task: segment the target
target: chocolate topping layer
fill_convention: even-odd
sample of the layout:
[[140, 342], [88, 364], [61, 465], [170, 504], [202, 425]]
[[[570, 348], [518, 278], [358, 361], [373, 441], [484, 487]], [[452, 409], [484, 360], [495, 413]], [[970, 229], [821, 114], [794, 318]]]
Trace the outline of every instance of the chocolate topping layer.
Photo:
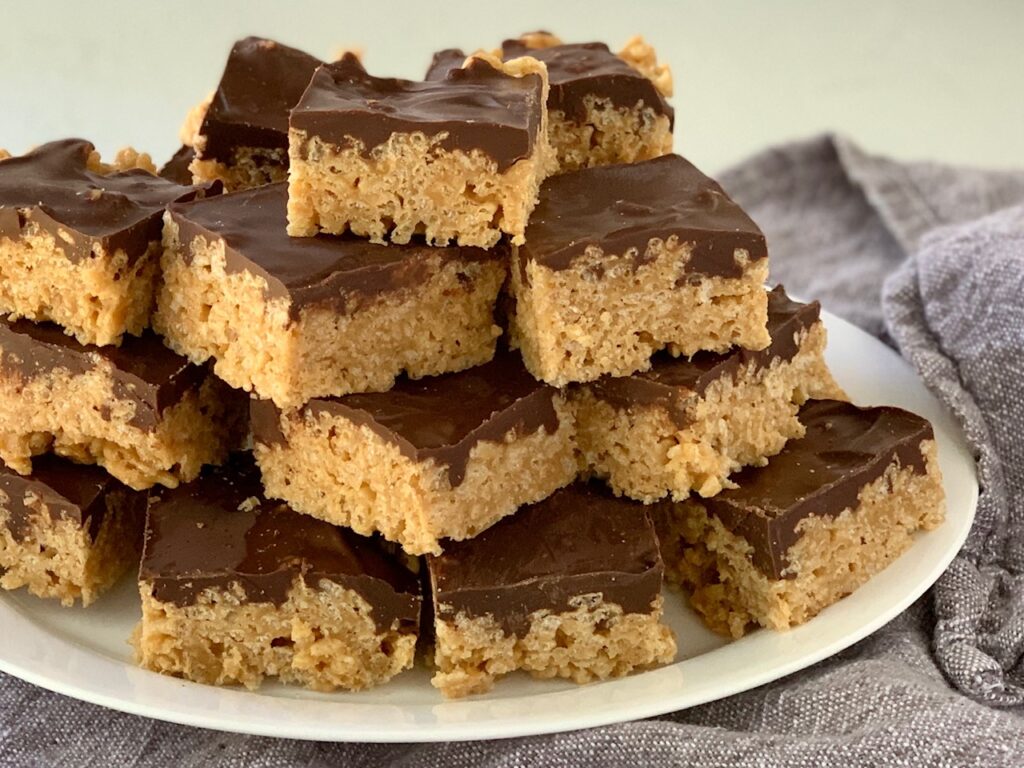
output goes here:
[[443, 49], [434, 54], [426, 72], [425, 81], [443, 81], [451, 70], [457, 69], [461, 68], [463, 64], [468, 57], [461, 49]]
[[586, 121], [587, 113], [583, 98], [590, 96], [606, 99], [616, 107], [631, 109], [639, 104], [673, 120], [674, 112], [651, 80], [610, 51], [604, 43], [563, 44], [539, 49], [530, 49], [518, 40], [507, 40], [502, 44], [503, 58], [507, 60], [521, 56], [531, 56], [545, 63], [548, 69], [550, 88], [547, 105], [549, 109], [561, 111], [567, 119], [580, 123]]
[[296, 238], [288, 236], [286, 230], [287, 183], [278, 183], [195, 202], [170, 206], [170, 218], [178, 225], [183, 257], [190, 261], [190, 242], [196, 238], [224, 242], [227, 273], [249, 272], [265, 279], [267, 298], [289, 298], [291, 317], [297, 320], [303, 308], [312, 305], [327, 305], [340, 313], [350, 312], [384, 294], [419, 286], [447, 261], [478, 262], [507, 259], [508, 249], [503, 245], [491, 250], [461, 246], [433, 247], [420, 243], [379, 245], [351, 235]]
[[799, 350], [798, 336], [818, 322], [820, 314], [820, 303], [803, 304], [790, 300], [781, 284], [768, 293], [768, 329], [772, 340], [769, 346], [759, 351], [736, 348], [722, 355], [702, 350], [689, 359], [670, 356], [669, 352], [660, 352], [653, 358], [651, 370], [619, 378], [605, 377], [589, 385], [589, 390], [596, 397], [622, 410], [638, 405], [664, 408], [677, 427], [683, 428], [690, 423], [688, 408], [694, 395], [701, 396], [711, 383], [725, 377], [734, 377], [749, 366], [766, 369], [776, 359], [784, 361], [792, 360]]
[[302, 578], [309, 587], [318, 590], [323, 579], [359, 593], [371, 606], [373, 619], [379, 630], [389, 629], [395, 624], [416, 626], [419, 620], [421, 595], [417, 577], [384, 551], [376, 541], [291, 510], [285, 503], [263, 498], [260, 474], [249, 454], [235, 454], [223, 468], [207, 468], [197, 481], [154, 496], [150, 502], [139, 581], [151, 583], [155, 599], [181, 606], [194, 604], [205, 589], [226, 590], [237, 584], [247, 601], [280, 605], [286, 601], [296, 578]]
[[80, 465], [52, 454], [45, 454], [34, 459], [31, 475], [21, 476], [0, 462], [0, 508], [7, 511], [6, 527], [16, 541], [23, 541], [31, 530], [32, 520], [39, 512], [39, 504], [44, 505], [51, 520], [71, 520], [88, 529], [91, 539], [95, 538], [108, 511], [107, 494], [125, 494], [144, 498], [144, 494], [135, 494], [98, 467], [91, 465]]
[[[447, 466], [451, 487], [458, 486], [464, 478], [470, 453], [476, 444], [483, 441], [502, 442], [510, 432], [523, 437], [542, 429], [553, 434], [560, 424], [552, 401], [557, 390], [534, 379], [526, 370], [518, 353], [499, 352], [491, 362], [460, 372], [416, 380], [402, 379], [388, 392], [355, 394], [334, 398], [315, 398], [306, 404], [303, 411], [305, 415], [331, 414], [368, 427], [384, 439], [393, 443], [410, 459], [420, 461], [431, 459]], [[252, 422], [254, 440], [267, 445], [282, 441], [278, 411], [268, 401], [253, 401]]]
[[168, 180], [181, 185], [192, 185], [192, 174], [189, 167], [195, 156], [195, 150], [188, 146], [182, 146], [175, 153], [159, 170], [158, 175]]
[[542, 502], [522, 508], [471, 540], [446, 543], [443, 555], [428, 557], [436, 614], [449, 620], [462, 612], [473, 619], [491, 615], [506, 633], [523, 637], [530, 629], [530, 615], [539, 609], [557, 613], [573, 610], [573, 598], [601, 592], [605, 602], [619, 604], [625, 613], [649, 613], [660, 591], [663, 568], [652, 523], [642, 504], [616, 497], [597, 484], [578, 483], [559, 490]]
[[753, 548], [752, 562], [761, 572], [773, 579], [787, 578], [787, 552], [800, 538], [799, 524], [810, 516], [833, 517], [855, 506], [861, 489], [877, 479], [895, 462], [900, 466], [924, 475], [926, 468], [921, 442], [933, 439], [932, 426], [922, 417], [894, 407], [861, 408], [845, 402], [822, 400], [808, 402], [801, 410], [800, 419], [806, 428], [805, 437], [792, 441], [764, 467], [748, 467], [730, 478], [739, 486], [699, 502], [729, 530], [749, 542]]
[[178, 403], [187, 391], [200, 384], [208, 374], [207, 368], [194, 365], [164, 346], [159, 337], [147, 330], [141, 337], [125, 336], [119, 347], [83, 345], [63, 333], [59, 327], [50, 323], [33, 323], [26, 320], [10, 321], [0, 317], [0, 373], [9, 371], [27, 379], [48, 374], [57, 369], [66, 369], [73, 375], [81, 375], [104, 363], [109, 364], [115, 399], [135, 402], [135, 413], [130, 422], [135, 427], [150, 430], [156, 427], [164, 410]]
[[87, 170], [87, 162], [94, 148], [91, 143], [77, 138], [45, 144], [22, 156], [0, 161], [0, 238], [21, 239], [26, 225], [33, 224], [51, 234], [68, 259], [78, 261], [92, 257], [94, 247], [102, 248], [107, 254], [123, 249], [130, 261], [144, 255], [151, 242], [160, 240], [163, 210], [171, 202], [192, 199], [208, 190], [220, 189], [219, 183], [205, 187], [181, 186], [142, 170], [133, 170], [103, 175]]
[[667, 155], [638, 163], [595, 167], [550, 177], [541, 186], [539, 202], [531, 216], [525, 235], [526, 244], [519, 247], [522, 274], [525, 280], [527, 263], [531, 261], [552, 270], [566, 270], [592, 246], [608, 254], [625, 255], [631, 251], [635, 268], [650, 261], [646, 251], [650, 240], [674, 237], [694, 245], [691, 256], [680, 279], [681, 285], [692, 274], [740, 278], [744, 270], [735, 257], [735, 250], [745, 249], [751, 261], [768, 257], [765, 239], [757, 225], [716, 183], [679, 155]]
[[214, 158], [229, 164], [235, 160], [235, 152], [239, 147], [288, 150], [288, 114], [300, 99], [314, 72], [324, 62], [301, 51], [267, 39], [250, 37], [236, 42], [230, 53], [221, 79], [202, 124], [199, 134], [206, 139], [199, 156], [206, 158]]
[[[522, 56], [529, 56], [544, 62], [547, 67], [550, 87], [547, 105], [549, 109], [562, 112], [568, 120], [583, 124], [588, 117], [584, 99], [588, 96], [606, 99], [615, 107], [631, 109], [639, 104], [674, 120], [674, 111], [651, 81], [612, 52], [602, 43], [565, 44], [544, 48], [530, 48], [518, 40], [505, 40], [502, 45], [503, 58], [507, 61]], [[461, 67], [467, 55], [459, 49], [445, 49], [435, 53], [424, 78], [429, 81], [441, 80], [453, 69]]]
[[349, 146], [355, 139], [367, 154], [395, 134], [422, 133], [430, 137], [444, 134], [438, 145], [447, 152], [479, 150], [496, 162], [499, 171], [504, 172], [517, 161], [532, 156], [542, 117], [542, 79], [536, 75], [514, 77], [499, 71], [482, 59], [474, 59], [468, 67], [450, 70], [442, 80], [421, 82], [375, 77], [368, 74], [356, 57], [348, 54], [338, 62], [320, 67], [291, 115], [290, 127], [338, 146]]

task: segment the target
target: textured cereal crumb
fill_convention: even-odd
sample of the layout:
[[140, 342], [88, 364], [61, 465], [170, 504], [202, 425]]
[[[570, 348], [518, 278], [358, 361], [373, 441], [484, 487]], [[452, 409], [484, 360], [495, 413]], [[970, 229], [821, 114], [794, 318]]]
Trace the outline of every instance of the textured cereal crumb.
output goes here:
[[470, 538], [525, 504], [539, 501], [576, 479], [577, 460], [574, 448], [574, 421], [569, 406], [559, 397], [554, 401], [560, 427], [552, 434], [542, 428], [529, 435], [513, 435], [502, 442], [481, 441], [471, 449], [463, 482], [452, 488], [446, 467], [430, 460], [419, 462], [406, 457], [397, 446], [366, 427], [327, 413], [303, 418], [302, 414], [285, 414], [280, 425], [286, 441], [274, 445], [254, 444], [254, 453], [261, 470], [266, 495], [287, 501], [294, 509], [366, 535], [377, 533], [399, 544], [410, 554], [440, 553], [442, 538], [460, 540]]
[[204, 463], [218, 463], [240, 442], [244, 432], [245, 402], [212, 376], [164, 411], [155, 429], [143, 429], [132, 424], [135, 402], [117, 398], [108, 364], [74, 376], [65, 367], [26, 379], [7, 373], [0, 374], [0, 453], [0, 459], [20, 473], [31, 471], [31, 457], [50, 450], [80, 463], [97, 464], [129, 487], [140, 490], [159, 484], [169, 487], [195, 479]]
[[652, 81], [657, 89], [667, 98], [673, 96], [673, 78], [670, 67], [666, 64], [658, 62], [655, 49], [649, 44], [639, 34], [629, 39], [618, 54], [621, 59]]
[[944, 496], [934, 440], [922, 444], [927, 469], [925, 475], [893, 463], [881, 477], [861, 488], [856, 506], [833, 518], [808, 517], [800, 524], [801, 539], [788, 550], [788, 578], [773, 580], [754, 567], [749, 559], [753, 548], [745, 539], [730, 532], [696, 501], [676, 505], [660, 504], [653, 509], [668, 580], [688, 590], [691, 604], [712, 630], [737, 639], [757, 625], [781, 631], [803, 623], [853, 591], [882, 570], [911, 546], [915, 531], [935, 529], [944, 519]]
[[7, 525], [8, 511], [0, 504], [0, 588], [12, 590], [24, 587], [34, 596], [59, 600], [63, 606], [68, 607], [78, 603], [88, 606], [132, 568], [137, 566], [141, 550], [141, 539], [144, 511], [139, 499], [122, 493], [107, 499], [109, 510], [94, 538], [77, 521], [51, 517], [43, 502], [33, 494], [26, 495], [26, 504], [39, 512], [30, 518], [25, 534], [15, 538]]
[[671, 153], [673, 142], [672, 128], [669, 118], [640, 103], [628, 108], [615, 106], [609, 99], [587, 94], [583, 99], [585, 116], [582, 122], [567, 118], [562, 111], [549, 110], [549, 138], [557, 158], [561, 173], [595, 166], [622, 163], [634, 163]]
[[242, 685], [255, 690], [267, 677], [321, 691], [365, 689], [386, 681], [412, 666], [417, 637], [414, 630], [396, 626], [382, 630], [372, 622], [372, 606], [358, 593], [323, 579], [317, 588], [310, 588], [301, 577], [296, 577], [286, 601], [280, 605], [246, 602], [238, 589], [207, 589], [193, 605], [180, 606], [156, 599], [148, 582], [140, 582], [143, 617], [133, 637], [137, 664], [154, 671], [212, 685]]
[[112, 173], [140, 169], [156, 175], [156, 167], [148, 153], [141, 153], [131, 147], [125, 147], [118, 150], [112, 163], [105, 163], [101, 160], [100, 153], [93, 149], [87, 161], [87, 170], [103, 175], [108, 175]]
[[228, 271], [223, 241], [209, 242], [204, 238], [181, 243], [175, 222], [166, 220], [161, 284], [152, 323], [171, 348], [198, 364], [213, 358], [215, 374], [233, 387], [256, 393], [282, 407], [298, 406], [313, 397], [388, 390], [401, 372], [415, 378], [462, 370], [491, 360], [500, 330], [493, 322], [494, 304], [506, 276], [506, 265], [497, 260], [478, 262], [438, 261], [427, 264], [427, 276], [417, 285], [384, 296], [344, 315], [330, 308], [308, 307], [293, 321], [287, 299], [267, 299], [265, 280], [254, 273]]
[[211, 91], [203, 100], [191, 108], [184, 122], [179, 130], [179, 138], [182, 144], [191, 147], [195, 147], [201, 142], [200, 137], [200, 130], [215, 93]]
[[735, 346], [761, 350], [771, 342], [767, 329], [767, 259], [749, 261], [745, 250], [736, 250], [735, 259], [743, 274], [735, 278], [706, 276], [679, 286], [679, 277], [691, 257], [692, 243], [680, 242], [673, 236], [667, 240], [651, 239], [641, 266], [633, 269], [631, 259], [591, 247], [567, 269], [554, 270], [532, 261], [525, 264], [527, 275], [523, 278], [519, 250], [514, 250], [510, 277], [516, 307], [510, 322], [511, 343], [522, 351], [525, 365], [534, 376], [555, 386], [592, 381], [603, 375], [622, 376], [649, 369], [652, 354], [667, 347], [673, 354], [688, 356], [702, 350], [724, 352]]
[[[322, 232], [341, 234], [349, 231], [376, 242], [406, 243], [417, 234], [433, 245], [445, 245], [453, 241], [465, 246], [493, 247], [504, 234], [521, 244], [529, 216], [537, 202], [540, 184], [558, 165], [548, 139], [547, 110], [543, 108], [532, 154], [501, 171], [494, 159], [479, 150], [448, 150], [440, 147], [447, 134], [397, 133], [369, 151], [354, 137], [341, 146], [294, 128], [289, 134], [289, 179], [288, 234], [303, 237]], [[537, 74], [543, 79], [542, 104], [547, 101], [548, 85], [546, 65], [528, 56], [503, 63], [491, 53], [473, 54], [514, 78]]]
[[435, 621], [436, 636], [432, 684], [449, 699], [489, 691], [497, 678], [516, 670], [524, 670], [538, 678], [565, 678], [579, 684], [626, 675], [632, 672], [673, 661], [676, 653], [675, 636], [661, 621], [663, 599], [658, 595], [649, 613], [624, 613], [620, 605], [604, 602], [600, 594], [577, 597], [570, 610], [559, 614], [543, 610], [531, 613], [528, 632], [522, 637], [505, 633], [492, 617], [470, 617], [463, 613], [451, 618], [440, 618]]
[[680, 428], [664, 408], [654, 405], [619, 408], [593, 395], [586, 386], [576, 389], [573, 400], [577, 421], [577, 442], [585, 465], [598, 476], [604, 478], [615, 492], [648, 503], [669, 495], [679, 501], [693, 492], [710, 497], [729, 485], [728, 476], [744, 466], [763, 464], [767, 457], [776, 454], [788, 440], [803, 436], [804, 430], [798, 419], [799, 408], [807, 399], [844, 397], [831, 375], [823, 358], [826, 341], [825, 327], [818, 323], [799, 337], [797, 354], [790, 360], [775, 359], [767, 368], [753, 363], [710, 384], [701, 395], [693, 394], [685, 404], [687, 425]]

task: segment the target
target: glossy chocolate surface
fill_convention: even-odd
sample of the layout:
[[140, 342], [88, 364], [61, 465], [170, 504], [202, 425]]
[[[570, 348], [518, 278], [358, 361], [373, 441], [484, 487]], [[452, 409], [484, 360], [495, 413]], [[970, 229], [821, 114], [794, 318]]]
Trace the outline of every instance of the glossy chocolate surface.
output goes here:
[[265, 279], [268, 298], [289, 298], [292, 317], [297, 318], [303, 308], [312, 305], [328, 305], [340, 313], [350, 312], [383, 294], [419, 286], [446, 261], [470, 262], [499, 261], [508, 258], [508, 246], [502, 245], [490, 250], [458, 246], [432, 247], [421, 243], [379, 245], [351, 235], [294, 238], [286, 234], [287, 183], [278, 183], [208, 199], [171, 206], [169, 215], [179, 228], [182, 258], [189, 260], [191, 240], [200, 237], [210, 242], [221, 240], [225, 243], [226, 269], [228, 273], [249, 272]]
[[94, 148], [91, 143], [76, 138], [44, 144], [25, 155], [0, 161], [0, 238], [21, 239], [30, 223], [54, 236], [57, 247], [73, 262], [92, 257], [94, 247], [102, 248], [108, 255], [119, 249], [124, 251], [130, 261], [142, 256], [153, 241], [160, 241], [164, 208], [172, 202], [192, 199], [207, 189], [219, 189], [219, 184], [200, 187], [182, 186], [142, 170], [115, 172], [105, 175], [88, 170], [87, 163]]
[[[314, 398], [304, 406], [304, 414], [328, 413], [368, 427], [383, 438], [395, 444], [410, 459], [421, 461], [432, 459], [447, 466], [450, 483], [454, 487], [462, 482], [472, 448], [481, 441], [502, 442], [509, 433], [525, 436], [543, 429], [553, 434], [560, 426], [553, 402], [557, 390], [534, 379], [526, 370], [518, 353], [499, 352], [491, 362], [461, 372], [414, 380], [400, 379], [389, 392], [356, 394], [333, 398]], [[267, 401], [253, 401], [253, 431], [256, 442], [271, 444], [282, 440], [276, 409]]]
[[605, 377], [586, 386], [595, 397], [621, 409], [637, 406], [651, 406], [663, 408], [678, 427], [683, 428], [689, 423], [688, 407], [693, 397], [703, 395], [710, 383], [726, 377], [733, 377], [749, 367], [766, 368], [776, 359], [784, 361], [792, 360], [799, 350], [798, 336], [818, 322], [820, 314], [820, 303], [803, 304], [790, 300], [782, 286], [778, 286], [768, 293], [768, 327], [772, 343], [763, 350], [755, 351], [737, 348], [722, 354], [705, 351], [698, 352], [690, 358], [672, 356], [667, 352], [658, 353], [653, 359], [651, 370], [619, 378]]
[[194, 604], [204, 589], [227, 590], [237, 585], [248, 602], [282, 604], [287, 600], [295, 579], [301, 577], [310, 588], [318, 589], [323, 579], [359, 593], [372, 607], [373, 620], [381, 631], [396, 624], [415, 627], [419, 619], [421, 595], [417, 577], [382, 549], [376, 541], [291, 510], [285, 503], [263, 498], [260, 474], [249, 454], [236, 454], [222, 468], [206, 468], [198, 481], [153, 495], [149, 510], [139, 579], [152, 585], [155, 599], [183, 606]]
[[573, 610], [573, 599], [600, 592], [605, 602], [619, 604], [625, 613], [649, 613], [660, 592], [663, 569], [652, 522], [642, 504], [613, 496], [598, 484], [577, 483], [560, 490], [542, 502], [522, 508], [471, 540], [445, 543], [443, 555], [427, 558], [438, 617], [452, 619], [461, 612], [474, 619], [491, 615], [507, 634], [525, 635], [530, 627], [530, 614], [541, 609], [557, 613]]
[[759, 228], [719, 185], [679, 155], [668, 155], [638, 163], [595, 167], [550, 177], [541, 186], [539, 203], [532, 214], [525, 235], [527, 243], [519, 247], [520, 267], [525, 278], [529, 261], [552, 270], [568, 269], [593, 246], [610, 255], [628, 256], [636, 269], [649, 261], [646, 249], [650, 240], [676, 237], [682, 243], [693, 243], [691, 258], [679, 278], [680, 286], [692, 275], [741, 277], [744, 269], [735, 259], [736, 250], [746, 250], [751, 261], [768, 257], [765, 239]]
[[531, 49], [518, 40], [506, 40], [502, 46], [503, 56], [506, 60], [522, 56], [530, 56], [538, 59], [547, 65], [550, 87], [548, 102], [549, 109], [561, 111], [570, 121], [583, 122], [587, 116], [584, 100], [588, 95], [607, 100], [615, 107], [631, 109], [640, 104], [660, 115], [667, 115], [671, 121], [674, 117], [673, 111], [651, 80], [610, 51], [604, 43], [563, 44], [545, 48]]
[[264, 38], [249, 37], [237, 42], [231, 50], [223, 74], [200, 129], [204, 143], [200, 154], [204, 158], [214, 158], [230, 165], [235, 159], [235, 152], [239, 147], [288, 150], [288, 114], [300, 99], [314, 72], [324, 62], [301, 51]]
[[178, 403], [186, 392], [199, 385], [208, 375], [207, 367], [192, 365], [188, 360], [167, 348], [155, 334], [147, 330], [140, 337], [124, 336], [120, 347], [108, 346], [82, 345], [52, 323], [33, 323], [26, 320], [10, 321], [0, 317], [0, 371], [10, 371], [26, 379], [48, 374], [57, 369], [65, 369], [73, 375], [80, 375], [92, 370], [104, 362], [110, 365], [115, 399], [134, 402], [137, 410], [129, 423], [141, 429], [152, 429], [156, 427], [164, 410]]
[[[502, 56], [506, 60], [528, 55], [543, 62], [547, 66], [550, 87], [547, 105], [549, 109], [562, 112], [566, 119], [579, 123], [587, 120], [586, 96], [607, 100], [615, 107], [631, 109], [639, 104], [660, 115], [667, 115], [671, 121], [674, 117], [673, 109], [650, 80], [613, 53], [602, 43], [562, 44], [545, 48], [531, 48], [523, 44], [521, 40], [506, 40], [502, 45]], [[435, 53], [426, 73], [425, 80], [441, 80], [451, 70], [462, 66], [467, 55], [460, 49], [445, 49]]]
[[6, 526], [16, 541], [23, 541], [30, 531], [40, 503], [45, 506], [51, 521], [71, 520], [88, 529], [91, 538], [95, 538], [109, 509], [106, 498], [108, 494], [124, 494], [131, 497], [144, 498], [145, 494], [132, 492], [97, 466], [76, 464], [53, 454], [44, 454], [33, 459], [32, 473], [27, 476], [19, 475], [0, 461], [0, 493], [7, 497], [5, 502], [0, 496], [0, 507], [8, 512]]
[[180, 185], [192, 185], [192, 175], [189, 167], [195, 156], [195, 150], [188, 146], [182, 146], [175, 153], [158, 171], [159, 176]]
[[443, 79], [423, 82], [373, 77], [366, 72], [356, 57], [348, 53], [340, 61], [320, 67], [291, 116], [290, 126], [335, 145], [345, 147], [357, 140], [367, 154], [395, 134], [422, 133], [429, 137], [445, 134], [439, 141], [440, 149], [464, 151], [479, 150], [495, 161], [499, 171], [505, 171], [517, 161], [532, 156], [542, 117], [542, 79], [536, 75], [514, 77], [504, 74], [481, 59], [474, 59], [468, 67], [450, 70]]
[[450, 71], [462, 67], [468, 57], [466, 53], [460, 49], [444, 49], [434, 53], [425, 75], [425, 81], [441, 81], [445, 79]]
[[933, 439], [933, 432], [928, 420], [895, 407], [861, 408], [838, 400], [808, 401], [799, 414], [806, 429], [805, 437], [788, 442], [786, 447], [764, 467], [748, 467], [729, 478], [739, 486], [699, 502], [729, 530], [749, 542], [753, 548], [752, 562], [763, 574], [775, 579], [789, 577], [787, 551], [800, 539], [799, 524], [810, 516], [834, 517], [855, 506], [861, 488], [880, 478], [892, 463], [921, 474], [927, 470], [920, 443]]

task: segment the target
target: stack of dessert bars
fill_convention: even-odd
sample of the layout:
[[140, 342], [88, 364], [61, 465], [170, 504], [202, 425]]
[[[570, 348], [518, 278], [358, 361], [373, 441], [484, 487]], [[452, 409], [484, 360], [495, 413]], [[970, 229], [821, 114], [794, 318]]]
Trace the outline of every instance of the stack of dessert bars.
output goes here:
[[258, 686], [267, 676], [321, 690], [364, 688], [384, 682], [425, 656], [437, 688], [449, 698], [482, 691], [513, 670], [586, 682], [672, 662], [678, 641], [663, 619], [663, 600], [687, 600], [712, 629], [738, 638], [755, 625], [781, 630], [806, 621], [877, 573], [944, 516], [933, 430], [925, 420], [896, 408], [850, 405], [828, 371], [819, 304], [794, 302], [780, 285], [768, 290], [768, 247], [760, 229], [720, 186], [672, 150], [671, 74], [639, 37], [615, 54], [601, 43], [569, 44], [539, 31], [474, 54], [439, 51], [421, 82], [375, 77], [349, 52], [330, 64], [270, 40], [249, 38], [235, 44], [217, 89], [185, 122], [182, 149], [157, 175], [147, 156], [127, 151], [107, 166], [85, 140], [55, 141], [0, 165], [0, 585], [86, 605], [136, 566], [143, 613], [133, 639], [139, 665], [196, 682]]

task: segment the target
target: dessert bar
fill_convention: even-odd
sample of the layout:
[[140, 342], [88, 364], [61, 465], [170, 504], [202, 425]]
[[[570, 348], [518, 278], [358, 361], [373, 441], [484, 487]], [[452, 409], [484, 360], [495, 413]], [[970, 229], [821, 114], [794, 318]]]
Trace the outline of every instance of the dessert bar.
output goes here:
[[599, 486], [576, 483], [500, 522], [472, 540], [448, 544], [442, 555], [427, 558], [435, 612], [435, 686], [450, 698], [489, 690], [496, 678], [520, 668], [540, 678], [562, 677], [581, 683], [620, 675], [673, 660], [677, 648], [672, 631], [662, 623], [662, 564], [652, 523], [643, 505], [612, 496]]
[[826, 337], [818, 303], [802, 304], [791, 300], [780, 285], [768, 294], [768, 326], [772, 344], [758, 352], [737, 348], [725, 353], [698, 352], [691, 358], [673, 357], [666, 352], [656, 354], [650, 370], [618, 378], [605, 377], [577, 388], [572, 396], [577, 418], [577, 443], [587, 467], [619, 493], [650, 503], [669, 494], [680, 501], [693, 491], [709, 497], [730, 484], [727, 476], [744, 466], [764, 464], [767, 458], [781, 450], [787, 440], [804, 434], [796, 413], [807, 399], [842, 396], [823, 359]]
[[438, 81], [417, 82], [369, 76], [355, 56], [347, 54], [338, 62], [320, 67], [290, 117], [289, 234], [299, 236], [349, 231], [377, 242], [405, 243], [419, 233], [431, 244], [444, 245], [453, 240], [462, 245], [492, 247], [504, 233], [520, 243], [540, 184], [555, 166], [547, 135], [546, 117], [547, 75], [543, 64], [529, 57], [503, 63], [495, 59], [473, 58]]
[[22, 476], [0, 463], [0, 587], [11, 590], [23, 587], [38, 597], [59, 599], [64, 606], [80, 601], [84, 606], [92, 603], [125, 573], [138, 565], [146, 505], [146, 495], [129, 489], [96, 466], [77, 465], [63, 458], [47, 455], [36, 460], [31, 476]]
[[252, 401], [252, 422], [254, 449], [268, 496], [286, 500], [294, 509], [367, 534], [378, 532], [413, 555], [440, 551], [442, 538], [463, 539], [474, 536], [523, 504], [537, 501], [576, 478], [577, 466], [573, 443], [574, 421], [562, 393], [531, 378], [517, 355], [504, 352], [489, 363], [463, 372], [412, 381], [402, 378], [390, 392], [313, 399], [301, 409], [282, 412], [266, 401]]
[[[550, 89], [548, 100], [548, 136], [562, 172], [598, 165], [635, 162], [671, 153], [674, 112], [666, 100], [672, 89], [671, 74], [666, 66], [658, 65], [654, 51], [641, 38], [634, 38], [620, 54], [614, 54], [604, 43], [564, 44], [558, 37], [545, 33], [532, 33], [503, 43], [499, 53], [504, 60], [530, 55], [547, 66]], [[426, 76], [428, 80], [442, 78], [447, 71], [460, 66], [466, 57], [461, 51], [450, 49], [437, 53]], [[640, 67], [649, 61], [648, 76]]]
[[312, 397], [389, 389], [400, 372], [416, 377], [460, 370], [491, 359], [500, 330], [494, 323], [494, 303], [507, 273], [508, 248], [431, 247], [420, 242], [386, 247], [349, 236], [288, 237], [285, 231], [286, 185], [275, 184], [188, 204], [171, 206], [167, 218], [162, 283], [152, 324], [172, 348], [197, 363], [213, 358], [215, 372], [225, 381], [284, 407], [298, 406]]
[[267, 677], [324, 691], [336, 689], [359, 690], [384, 682], [412, 665], [419, 626], [421, 592], [418, 577], [373, 541], [290, 510], [284, 503], [263, 499], [258, 472], [248, 454], [235, 455], [224, 467], [206, 470], [198, 481], [155, 496], [149, 507], [139, 581], [143, 616], [134, 638], [138, 663], [146, 668], [212, 685], [241, 684], [254, 689]]
[[151, 173], [148, 157], [128, 150], [113, 167], [101, 163], [91, 143], [76, 138], [42, 145], [25, 155], [0, 160], [0, 315], [57, 323], [83, 344], [116, 345], [125, 334], [139, 335], [148, 325], [158, 271], [163, 210], [172, 201], [191, 199], [205, 192], [200, 188], [178, 185]]
[[203, 464], [219, 462], [245, 435], [246, 399], [212, 375], [206, 367], [195, 366], [165, 347], [150, 331], [139, 337], [127, 337], [120, 347], [81, 346], [52, 324], [0, 320], [0, 459], [20, 474], [32, 472], [32, 457], [50, 450], [81, 463], [96, 463], [130, 487], [143, 490], [157, 483], [170, 486], [195, 478]]
[[737, 486], [709, 499], [658, 503], [654, 512], [668, 575], [690, 592], [691, 603], [713, 630], [735, 637], [742, 636], [753, 623], [780, 631], [802, 623], [856, 589], [910, 547], [915, 530], [936, 528], [944, 519], [944, 496], [932, 428], [925, 419], [894, 407], [859, 408], [843, 401], [808, 401], [799, 414], [806, 431], [803, 437], [792, 441], [764, 467], [748, 467], [732, 477]]
[[651, 355], [665, 347], [674, 355], [690, 356], [701, 350], [724, 352], [734, 346], [757, 350], [768, 346], [766, 280], [769, 267], [765, 239], [758, 227], [720, 187], [679, 155], [668, 155], [641, 163], [596, 167], [552, 177], [545, 182], [527, 231], [525, 244], [513, 248], [511, 283], [515, 306], [511, 324], [512, 342], [521, 349], [527, 368], [537, 377], [556, 386], [596, 379], [603, 375], [622, 376], [649, 369]]
[[195, 149], [195, 158], [189, 167], [196, 180], [220, 180], [231, 191], [286, 180], [288, 168], [288, 114], [301, 97], [313, 74], [322, 61], [301, 51], [264, 38], [249, 37], [237, 42], [231, 50], [220, 82], [204, 111], [203, 106], [189, 119], [197, 130], [190, 138], [188, 125], [183, 129], [184, 137]]

